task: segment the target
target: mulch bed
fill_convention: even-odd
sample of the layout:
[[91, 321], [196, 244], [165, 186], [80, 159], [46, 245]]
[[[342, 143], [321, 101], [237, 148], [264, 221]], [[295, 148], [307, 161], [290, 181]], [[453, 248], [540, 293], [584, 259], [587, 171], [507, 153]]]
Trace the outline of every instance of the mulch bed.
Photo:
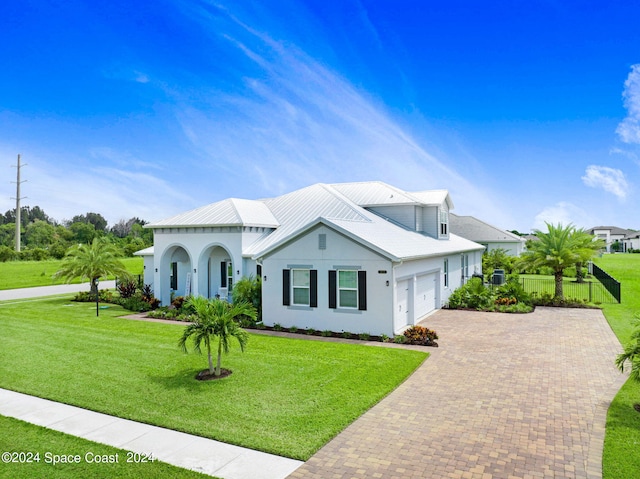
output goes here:
[[221, 367], [220, 371], [220, 375], [216, 376], [215, 374], [211, 374], [208, 369], [202, 370], [196, 375], [196, 379], [202, 381], [215, 380], [224, 378], [232, 374], [232, 371]]

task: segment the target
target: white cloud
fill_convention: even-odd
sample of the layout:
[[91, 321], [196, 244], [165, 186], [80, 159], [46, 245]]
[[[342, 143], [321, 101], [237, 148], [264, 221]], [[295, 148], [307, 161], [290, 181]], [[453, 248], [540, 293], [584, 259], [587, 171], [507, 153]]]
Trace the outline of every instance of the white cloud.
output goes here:
[[624, 84], [625, 86], [623, 93], [624, 105], [627, 110], [627, 116], [618, 126], [616, 131], [622, 141], [626, 143], [640, 143], [640, 64], [634, 64], [629, 74], [627, 79]]
[[591, 165], [587, 167], [585, 174], [582, 179], [585, 185], [596, 188], [601, 188], [617, 196], [620, 200], [624, 200], [626, 198], [629, 188], [627, 181], [623, 172], [617, 169], [601, 166]]
[[546, 207], [535, 216], [533, 228], [543, 231], [547, 231], [546, 223], [567, 225], [572, 224], [579, 227], [588, 227], [592, 221], [589, 215], [582, 209], [568, 202], [560, 202], [554, 205]]

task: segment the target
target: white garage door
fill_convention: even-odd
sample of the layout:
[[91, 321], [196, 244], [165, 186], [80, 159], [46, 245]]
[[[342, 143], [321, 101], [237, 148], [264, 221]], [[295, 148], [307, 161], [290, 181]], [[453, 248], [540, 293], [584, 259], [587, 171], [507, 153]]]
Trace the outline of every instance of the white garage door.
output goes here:
[[436, 273], [422, 275], [417, 277], [416, 285], [415, 304], [415, 314], [414, 321], [417, 321], [424, 316], [436, 308]]
[[395, 331], [398, 331], [409, 323], [409, 280], [405, 280], [403, 281], [399, 281], [397, 285], [397, 299], [396, 310], [394, 316], [394, 327]]

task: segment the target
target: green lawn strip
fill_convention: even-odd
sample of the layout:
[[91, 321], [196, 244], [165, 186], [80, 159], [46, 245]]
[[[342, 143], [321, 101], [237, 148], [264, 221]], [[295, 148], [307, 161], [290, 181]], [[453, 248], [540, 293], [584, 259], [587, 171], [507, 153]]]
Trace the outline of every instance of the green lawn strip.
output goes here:
[[[638, 451], [640, 447], [640, 415], [632, 406], [640, 401], [640, 384], [628, 380], [617, 394], [608, 410], [605, 440], [603, 455], [603, 478], [608, 479], [625, 479], [637, 476], [640, 469], [640, 455]], [[612, 329], [622, 344], [627, 344], [633, 327], [631, 320], [640, 312], [640, 254], [614, 254], [604, 256], [595, 260], [598, 265], [622, 283], [622, 304], [602, 304], [604, 313]]]
[[90, 303], [71, 303], [64, 298], [47, 301], [0, 305], [0, 386], [125, 418], [141, 421], [305, 461], [324, 444], [403, 381], [428, 356], [424, 352], [252, 335], [245, 354], [235, 344], [231, 354], [223, 358], [223, 365], [234, 373], [223, 380], [200, 382], [194, 380], [195, 373], [206, 367], [206, 356], [182, 353], [176, 345], [184, 326], [127, 320], [115, 317], [125, 312], [116, 305], [102, 311], [97, 319]]
[[[8, 417], [0, 416], [0, 453], [11, 453], [7, 462], [5, 454], [0, 462], [0, 477], [15, 479], [46, 478], [50, 479], [75, 477], [80, 478], [125, 478], [138, 479], [175, 478], [175, 477], [199, 479], [211, 477], [164, 463], [156, 460], [144, 463], [136, 462], [136, 456], [127, 456], [127, 451], [90, 441]], [[53, 463], [63, 460], [62, 456], [79, 456], [79, 463]], [[119, 462], [95, 462], [101, 459]], [[78, 457], [73, 457], [71, 461], [76, 461]], [[31, 462], [24, 462], [27, 458]]]
[[[0, 268], [0, 290], [13, 289], [31, 287], [56, 285], [66, 283], [61, 279], [54, 279], [53, 276], [60, 267], [62, 260], [46, 260], [42, 261], [18, 261], [4, 262]], [[134, 257], [130, 258], [122, 258], [121, 260], [129, 272], [136, 277], [143, 274], [143, 260], [139, 257]], [[73, 283], [81, 283], [79, 278], [73, 281]]]

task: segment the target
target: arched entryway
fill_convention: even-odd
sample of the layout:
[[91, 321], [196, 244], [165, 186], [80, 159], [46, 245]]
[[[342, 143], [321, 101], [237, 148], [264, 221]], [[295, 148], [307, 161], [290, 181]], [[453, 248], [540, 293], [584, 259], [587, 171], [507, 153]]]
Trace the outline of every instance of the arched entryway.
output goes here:
[[230, 300], [233, 287], [235, 267], [231, 253], [222, 245], [212, 245], [204, 249], [199, 261], [198, 269], [201, 273], [198, 276], [198, 290], [199, 294], [210, 298], [215, 297]]
[[192, 282], [193, 280], [193, 271], [191, 258], [186, 248], [180, 245], [175, 245], [166, 249], [161, 259], [160, 268], [161, 300], [164, 305], [171, 304], [171, 296], [187, 296], [193, 292]]

